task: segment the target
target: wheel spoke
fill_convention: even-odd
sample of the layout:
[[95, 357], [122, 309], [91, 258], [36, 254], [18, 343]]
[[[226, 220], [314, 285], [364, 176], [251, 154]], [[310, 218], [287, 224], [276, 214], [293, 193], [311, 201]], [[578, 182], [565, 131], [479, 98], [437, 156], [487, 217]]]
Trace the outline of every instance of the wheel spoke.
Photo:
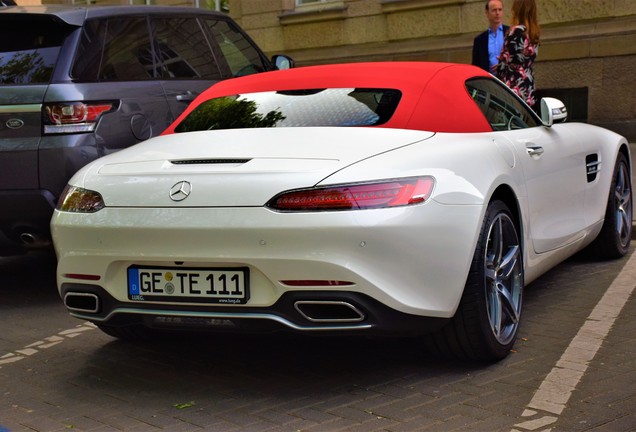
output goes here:
[[625, 175], [624, 166], [621, 164], [619, 167], [617, 175], [616, 184], [616, 188], [617, 192], [624, 190], [625, 188], [626, 181], [625, 180]]
[[631, 193], [629, 189], [626, 189], [624, 192], [623, 197], [621, 201], [621, 204], [626, 211], [628, 211], [631, 207], [630, 208], [631, 202]]
[[616, 231], [619, 235], [620, 238], [623, 238], [626, 234], [625, 225], [627, 221], [626, 220], [626, 216], [625, 212], [621, 211], [617, 211], [616, 220]]
[[510, 318], [510, 320], [513, 324], [517, 324], [519, 321], [519, 313], [516, 306], [513, 298], [510, 291], [506, 286], [502, 284], [498, 284], [497, 289], [499, 300], [501, 304], [502, 313], [505, 313], [506, 316]]
[[494, 284], [490, 286], [488, 297], [489, 305], [489, 319], [492, 331], [495, 337], [499, 338], [501, 334], [502, 322], [502, 303], [500, 299], [499, 292], [498, 288]]
[[625, 207], [630, 203], [631, 199], [631, 189], [628, 181], [629, 177], [627, 173], [625, 165], [621, 165], [618, 176], [617, 177], [615, 193], [616, 193], [616, 199], [620, 206]]
[[624, 188], [619, 202], [620, 206], [623, 210], [623, 211], [627, 213], [631, 208], [631, 189], [629, 188]]
[[488, 263], [486, 268], [485, 271], [485, 277], [488, 283], [491, 284], [497, 279], [497, 271], [491, 263]]
[[616, 202], [620, 205], [622, 205], [625, 199], [625, 190], [622, 188], [618, 186], [618, 183], [615, 190], [615, 194]]
[[504, 257], [499, 265], [499, 273], [503, 279], [508, 279], [512, 274], [515, 270], [520, 252], [519, 246], [512, 246]]
[[495, 250], [494, 263], [496, 268], [496, 263], [502, 262], [501, 261], [504, 251], [503, 252], [504, 246], [503, 223], [501, 217], [499, 217], [496, 222], [495, 239], [496, 243], [495, 244]]
[[494, 280], [502, 259], [504, 246], [503, 224], [500, 217], [493, 222], [489, 239], [489, 247], [486, 258], [486, 272], [494, 272], [489, 278]]

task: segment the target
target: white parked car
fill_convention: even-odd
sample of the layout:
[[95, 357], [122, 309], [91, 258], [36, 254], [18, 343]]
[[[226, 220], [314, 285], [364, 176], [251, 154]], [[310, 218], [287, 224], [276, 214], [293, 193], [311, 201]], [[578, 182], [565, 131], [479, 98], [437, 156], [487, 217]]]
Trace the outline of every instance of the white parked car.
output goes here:
[[57, 254], [59, 292], [72, 316], [92, 322], [112, 336], [129, 339], [143, 338], [166, 331], [214, 331], [263, 332], [285, 330], [308, 333], [417, 336], [442, 353], [479, 361], [505, 358], [515, 341], [521, 320], [524, 286], [563, 260], [586, 247], [601, 259], [621, 257], [630, 248], [632, 212], [630, 154], [625, 138], [593, 125], [563, 122], [567, 114], [563, 104], [553, 99], [541, 100], [542, 119], [499, 81], [476, 67], [458, 64], [398, 62], [317, 66], [259, 74], [220, 82], [199, 96], [163, 135], [90, 163], [71, 179], [50, 222]]

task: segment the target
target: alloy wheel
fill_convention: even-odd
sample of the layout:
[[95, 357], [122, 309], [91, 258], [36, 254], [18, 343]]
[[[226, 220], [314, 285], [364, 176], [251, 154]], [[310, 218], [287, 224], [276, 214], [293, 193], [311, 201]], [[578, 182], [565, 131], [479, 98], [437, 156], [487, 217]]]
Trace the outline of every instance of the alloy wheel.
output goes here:
[[514, 339], [520, 319], [522, 298], [523, 280], [521, 249], [518, 235], [514, 223], [506, 213], [499, 213], [493, 221], [489, 229], [488, 240], [485, 255], [485, 284], [486, 304], [489, 324], [493, 335], [500, 344], [505, 345], [509, 343]]
[[621, 163], [618, 168], [614, 195], [616, 203], [615, 209], [616, 227], [618, 237], [622, 246], [626, 247], [631, 240], [632, 209], [631, 194], [630, 178], [627, 165], [625, 163]]

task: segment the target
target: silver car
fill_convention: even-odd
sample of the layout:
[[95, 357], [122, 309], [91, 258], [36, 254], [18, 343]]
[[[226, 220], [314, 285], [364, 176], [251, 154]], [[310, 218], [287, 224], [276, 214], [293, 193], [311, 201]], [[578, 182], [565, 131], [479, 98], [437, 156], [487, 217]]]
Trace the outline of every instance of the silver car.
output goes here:
[[270, 61], [249, 37], [225, 14], [194, 8], [163, 6], [128, 6], [84, 7], [50, 6], [0, 7], [0, 209], [0, 255], [9, 255], [50, 244], [49, 222], [58, 197], [71, 175], [88, 162], [161, 133], [201, 91], [220, 80], [274, 69], [277, 60], [292, 62], [289, 58], [278, 56]]

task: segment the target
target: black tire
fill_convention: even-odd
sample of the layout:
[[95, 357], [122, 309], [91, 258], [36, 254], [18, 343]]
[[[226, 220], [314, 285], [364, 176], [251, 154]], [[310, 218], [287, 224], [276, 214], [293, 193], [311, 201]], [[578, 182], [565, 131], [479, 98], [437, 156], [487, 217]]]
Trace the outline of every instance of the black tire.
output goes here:
[[429, 336], [428, 347], [438, 354], [463, 359], [482, 361], [497, 361], [508, 355], [516, 340], [521, 314], [524, 284], [523, 275], [523, 254], [517, 225], [507, 206], [501, 201], [493, 201], [488, 206], [468, 277], [458, 309], [451, 321], [439, 331]]
[[626, 157], [623, 153], [619, 153], [615, 164], [611, 183], [603, 226], [598, 236], [588, 248], [588, 252], [591, 257], [601, 260], [620, 258], [627, 253], [630, 245], [632, 233], [632, 225], [633, 205], [632, 201], [630, 168]]

